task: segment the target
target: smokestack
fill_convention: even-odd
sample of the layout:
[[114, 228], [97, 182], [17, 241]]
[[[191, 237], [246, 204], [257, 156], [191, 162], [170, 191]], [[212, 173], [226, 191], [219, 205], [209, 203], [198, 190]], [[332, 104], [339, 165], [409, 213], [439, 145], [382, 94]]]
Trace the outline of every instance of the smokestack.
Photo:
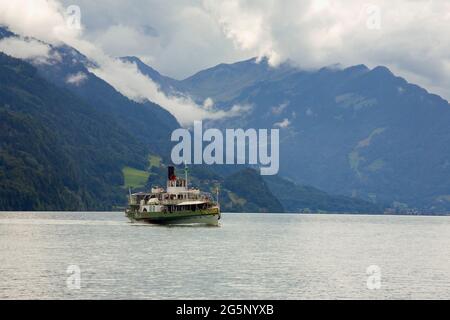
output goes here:
[[175, 170], [174, 166], [168, 166], [168, 180], [173, 180], [175, 177]]

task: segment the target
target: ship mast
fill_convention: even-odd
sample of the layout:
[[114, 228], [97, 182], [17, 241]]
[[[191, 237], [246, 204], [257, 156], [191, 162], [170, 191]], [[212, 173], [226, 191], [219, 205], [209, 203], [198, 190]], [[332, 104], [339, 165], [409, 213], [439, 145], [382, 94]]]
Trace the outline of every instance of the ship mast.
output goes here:
[[185, 181], [186, 189], [188, 189], [188, 170], [186, 161], [184, 161], [185, 169], [184, 167], [185, 175]]
[[220, 206], [219, 199], [219, 188], [217, 185], [216, 191], [216, 195], [217, 205]]

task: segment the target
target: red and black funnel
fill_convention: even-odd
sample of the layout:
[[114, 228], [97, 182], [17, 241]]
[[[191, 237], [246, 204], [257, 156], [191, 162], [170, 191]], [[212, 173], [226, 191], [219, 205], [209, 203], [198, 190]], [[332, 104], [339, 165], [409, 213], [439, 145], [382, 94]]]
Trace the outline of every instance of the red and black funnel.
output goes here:
[[168, 179], [171, 180], [176, 180], [175, 171], [175, 170], [174, 166], [168, 166]]

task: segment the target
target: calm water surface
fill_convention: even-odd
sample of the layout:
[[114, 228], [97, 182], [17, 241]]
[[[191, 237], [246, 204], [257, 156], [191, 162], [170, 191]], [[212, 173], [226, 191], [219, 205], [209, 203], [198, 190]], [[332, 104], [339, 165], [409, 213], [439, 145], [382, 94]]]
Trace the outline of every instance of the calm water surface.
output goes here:
[[[167, 227], [129, 224], [122, 213], [0, 213], [0, 299], [61, 299], [289, 299], [450, 299], [450, 217], [411, 217], [389, 216], [223, 214], [222, 227]], [[69, 289], [66, 283], [68, 276], [67, 267], [77, 265], [81, 271], [81, 289]], [[374, 265], [379, 268], [381, 289], [370, 290], [367, 285], [367, 268]]]

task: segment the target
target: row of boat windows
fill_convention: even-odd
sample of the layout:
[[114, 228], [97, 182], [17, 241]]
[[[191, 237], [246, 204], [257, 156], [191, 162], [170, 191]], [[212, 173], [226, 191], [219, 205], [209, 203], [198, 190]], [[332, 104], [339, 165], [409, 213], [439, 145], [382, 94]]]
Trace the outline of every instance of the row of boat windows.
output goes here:
[[168, 212], [172, 212], [187, 211], [191, 211], [204, 210], [208, 207], [206, 203], [204, 204], [196, 205], [192, 205], [174, 206], [168, 206], [167, 208]]
[[[205, 204], [193, 205], [188, 205], [178, 206], [180, 205], [172, 206], [168, 206], [163, 208], [162, 212], [166, 212], [170, 213], [184, 211], [193, 211], [204, 210], [208, 208], [208, 206], [205, 202]], [[144, 207], [143, 212], [148, 212], [146, 208], [145, 209]], [[155, 212], [155, 211], [151, 209], [150, 212]]]
[[175, 195], [177, 194], [164, 194], [166, 195], [161, 195], [157, 196], [153, 195], [149, 198], [157, 198], [160, 200], [180, 200], [189, 199], [194, 200], [202, 198], [197, 195], [181, 194]]
[[169, 180], [168, 182], [168, 186], [171, 187], [186, 187], [186, 183], [185, 180], [179, 179], [175, 180]]

